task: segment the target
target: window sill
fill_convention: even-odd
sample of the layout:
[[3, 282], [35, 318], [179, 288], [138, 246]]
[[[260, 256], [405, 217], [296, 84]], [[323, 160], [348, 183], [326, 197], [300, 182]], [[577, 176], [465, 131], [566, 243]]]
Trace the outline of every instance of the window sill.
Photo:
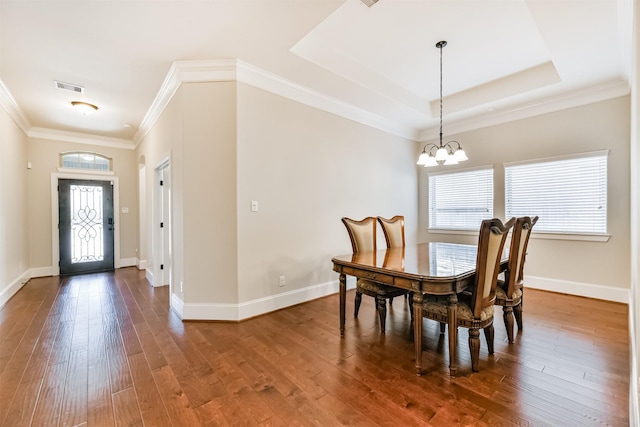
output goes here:
[[532, 239], [560, 240], [579, 241], [606, 242], [610, 239], [611, 235], [607, 234], [581, 234], [559, 233], [543, 233], [545, 232], [536, 233], [534, 229], [531, 235]]
[[[555, 240], [576, 241], [605, 242], [607, 243], [612, 235], [606, 234], [582, 234], [560, 233], [547, 233], [541, 232], [539, 233], [534, 230], [530, 237], [533, 239]], [[477, 236], [478, 231], [466, 230], [431, 229], [427, 229], [428, 233], [438, 234], [459, 235]]]
[[479, 230], [470, 230], [448, 229], [435, 229], [429, 228], [431, 229], [427, 229], [428, 233], [438, 234], [461, 235], [477, 236]]

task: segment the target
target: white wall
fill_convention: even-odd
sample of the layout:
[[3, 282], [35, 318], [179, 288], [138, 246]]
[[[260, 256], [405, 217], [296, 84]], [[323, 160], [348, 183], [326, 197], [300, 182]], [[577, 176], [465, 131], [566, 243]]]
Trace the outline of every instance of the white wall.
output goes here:
[[[337, 291], [337, 275], [332, 271], [331, 256], [351, 251], [349, 240], [339, 218], [402, 214], [406, 216], [408, 241], [415, 241], [417, 226], [417, 194], [414, 143], [243, 84], [232, 82], [183, 83], [137, 150], [137, 159], [144, 157], [147, 178], [146, 219], [147, 241], [142, 245], [152, 267], [153, 251], [153, 165], [170, 155], [172, 168], [173, 290], [177, 309], [185, 318], [235, 320], [262, 313]], [[251, 200], [259, 201], [259, 212], [249, 210]], [[277, 286], [280, 274], [286, 277], [285, 287]]]
[[[608, 232], [612, 235], [607, 243], [561, 240], [550, 240], [531, 238], [526, 270], [529, 286], [548, 287], [559, 291], [605, 298], [615, 296], [627, 303], [630, 284], [629, 238], [630, 216], [629, 153], [630, 101], [628, 96], [602, 102], [542, 115], [509, 123], [460, 134], [447, 136], [446, 140], [460, 140], [471, 160], [449, 169], [462, 169], [475, 166], [494, 165], [494, 216], [504, 218], [504, 174], [503, 163], [608, 149]], [[430, 168], [420, 168], [420, 240], [475, 243], [477, 237], [427, 233], [428, 200], [427, 195], [427, 173]]]
[[[366, 216], [405, 215], [407, 240], [414, 243], [417, 227], [417, 185], [413, 142], [242, 84], [238, 85], [238, 287], [239, 301], [244, 303], [258, 299], [298, 292], [301, 299], [311, 295], [313, 286], [325, 286], [337, 290], [337, 274], [332, 271], [331, 257], [352, 252], [348, 235], [340, 219], [344, 216], [360, 219]], [[259, 201], [259, 212], [250, 212], [250, 201]], [[285, 287], [279, 287], [279, 276], [285, 276]], [[384, 238], [380, 230], [379, 246], [384, 247]]]
[[0, 274], [0, 308], [16, 292], [29, 277], [29, 262], [28, 243], [29, 239], [28, 220], [27, 179], [27, 137], [4, 109], [0, 108]]

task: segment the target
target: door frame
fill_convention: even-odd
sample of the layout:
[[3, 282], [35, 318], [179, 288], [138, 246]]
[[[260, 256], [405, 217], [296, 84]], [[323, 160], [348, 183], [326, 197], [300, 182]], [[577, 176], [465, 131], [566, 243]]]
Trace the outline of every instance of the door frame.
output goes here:
[[[153, 202], [152, 227], [151, 231], [152, 237], [152, 254], [153, 264], [152, 268], [153, 280], [152, 286], [156, 287], [168, 285], [170, 294], [173, 292], [173, 237], [172, 232], [173, 228], [171, 211], [172, 205], [171, 195], [164, 201], [164, 193], [165, 189], [171, 189], [172, 181], [171, 160], [171, 156], [169, 155], [156, 164], [153, 173]], [[167, 181], [167, 186], [162, 187], [159, 183], [160, 179], [166, 172], [168, 172], [164, 180]], [[158, 226], [162, 220], [167, 226], [162, 229]], [[166, 263], [166, 269], [160, 269], [160, 265]], [[163, 219], [163, 211], [167, 217]]]
[[97, 181], [109, 181], [113, 182], [113, 198], [114, 220], [114, 269], [120, 268], [120, 248], [119, 225], [120, 218], [119, 195], [119, 178], [111, 175], [80, 173], [75, 173], [53, 172], [51, 175], [51, 216], [52, 220], [51, 224], [52, 238], [52, 276], [59, 276], [60, 272], [59, 263], [60, 259], [59, 244], [59, 228], [58, 230], [59, 218], [58, 181], [60, 179], [73, 179]]

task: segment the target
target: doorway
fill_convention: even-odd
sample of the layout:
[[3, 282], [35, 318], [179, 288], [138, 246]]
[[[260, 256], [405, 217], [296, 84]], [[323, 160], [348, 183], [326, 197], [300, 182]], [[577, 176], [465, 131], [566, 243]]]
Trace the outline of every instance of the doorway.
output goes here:
[[59, 227], [59, 253], [60, 275], [66, 275], [107, 271], [114, 270], [114, 212], [113, 183], [109, 181], [99, 181], [72, 179], [58, 179]]

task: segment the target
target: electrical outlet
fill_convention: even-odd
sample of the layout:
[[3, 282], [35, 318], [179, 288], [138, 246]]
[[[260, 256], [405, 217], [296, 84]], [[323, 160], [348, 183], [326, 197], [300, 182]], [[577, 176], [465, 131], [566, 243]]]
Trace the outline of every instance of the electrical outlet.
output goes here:
[[251, 201], [251, 212], [258, 212], [258, 201]]
[[183, 293], [183, 281], [180, 281], [180, 293]]
[[279, 287], [284, 287], [286, 283], [286, 280], [284, 275], [280, 276], [279, 277]]

